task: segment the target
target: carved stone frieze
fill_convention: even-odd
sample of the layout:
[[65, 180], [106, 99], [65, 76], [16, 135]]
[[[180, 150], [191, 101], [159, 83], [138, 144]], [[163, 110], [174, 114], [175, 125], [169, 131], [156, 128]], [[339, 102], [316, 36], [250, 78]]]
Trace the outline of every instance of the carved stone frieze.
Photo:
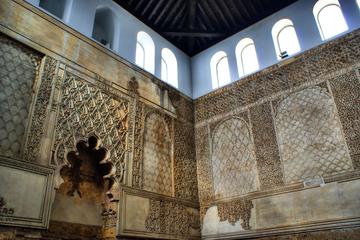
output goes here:
[[273, 122], [271, 107], [270, 103], [267, 103], [251, 108], [250, 111], [256, 154], [260, 185], [262, 190], [269, 189], [279, 186], [283, 185], [283, 176], [281, 163], [276, 140], [276, 135]]
[[29, 161], [34, 161], [38, 158], [41, 151], [41, 141], [44, 135], [45, 131], [44, 127], [46, 122], [47, 114], [47, 108], [50, 102], [52, 88], [52, 84], [56, 73], [57, 61], [49, 57], [46, 57], [44, 63], [41, 79], [40, 86], [37, 94], [32, 116], [32, 119], [28, 136], [25, 153], [25, 159]]
[[214, 199], [213, 183], [211, 162], [210, 153], [210, 143], [208, 130], [207, 126], [203, 126], [205, 127], [200, 127], [195, 129], [195, 138], [196, 150], [197, 166], [198, 188], [199, 193], [200, 207], [201, 221], [202, 221], [207, 209], [213, 201]]
[[220, 221], [227, 221], [233, 225], [235, 225], [235, 223], [241, 219], [242, 221], [241, 226], [242, 226], [244, 230], [250, 230], [251, 228], [250, 226], [251, 210], [254, 206], [251, 200], [245, 199], [239, 199], [230, 202], [222, 203], [217, 203], [218, 210], [218, 214], [220, 219]]
[[150, 200], [150, 207], [148, 215], [146, 219], [145, 226], [146, 230], [150, 232], [156, 233], [160, 233], [181, 235], [185, 236], [190, 234], [190, 229], [200, 229], [199, 217], [197, 212], [189, 209], [183, 206], [178, 203], [172, 201], [160, 200]]
[[359, 75], [357, 76], [355, 70], [330, 80], [330, 84], [339, 115], [341, 121], [352, 160], [354, 168], [360, 169], [360, 79]]
[[134, 137], [133, 158], [132, 179], [132, 186], [136, 188], [141, 188], [142, 184], [142, 166], [143, 144], [143, 136], [145, 121], [145, 106], [142, 102], [138, 101], [136, 105], [135, 121], [134, 126]]
[[198, 199], [197, 169], [195, 155], [195, 149], [194, 126], [188, 123], [176, 120], [174, 123], [174, 171], [175, 191], [175, 195], [177, 198], [186, 199], [192, 201], [197, 201]]
[[61, 87], [62, 97], [59, 112], [58, 122], [56, 127], [55, 146], [56, 151], [54, 160], [58, 166], [69, 164], [66, 158], [66, 153], [75, 149], [76, 145], [78, 141], [87, 139], [90, 135], [94, 135], [98, 137], [102, 144], [107, 150], [109, 154], [109, 160], [114, 166], [116, 170], [115, 175], [115, 179], [120, 182], [123, 180], [125, 170], [127, 146], [127, 141], [129, 121], [129, 100], [120, 96], [113, 96], [106, 93], [70, 72], [66, 72], [66, 76], [64, 82]]

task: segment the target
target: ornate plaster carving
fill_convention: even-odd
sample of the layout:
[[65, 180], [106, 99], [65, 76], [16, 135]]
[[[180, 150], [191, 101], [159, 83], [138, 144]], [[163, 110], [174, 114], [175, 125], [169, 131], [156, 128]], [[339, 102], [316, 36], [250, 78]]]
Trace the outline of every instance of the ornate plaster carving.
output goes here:
[[126, 161], [127, 141], [129, 121], [129, 100], [120, 96], [116, 97], [106, 93], [82, 79], [71, 73], [66, 72], [66, 76], [61, 88], [62, 94], [62, 100], [60, 106], [55, 138], [55, 147], [56, 151], [54, 160], [57, 166], [62, 166], [68, 164], [66, 157], [67, 153], [76, 149], [76, 143], [82, 140], [86, 140], [89, 136], [93, 135], [97, 136], [109, 153], [109, 160], [116, 169], [114, 176], [117, 182], [123, 181]]
[[52, 84], [56, 73], [57, 61], [49, 57], [46, 56], [42, 73], [40, 86], [37, 94], [33, 112], [32, 119], [28, 136], [25, 153], [25, 159], [29, 161], [34, 161], [38, 158], [41, 151], [41, 141], [44, 135], [45, 131], [44, 127], [46, 122], [47, 114], [47, 108], [50, 102], [50, 98], [52, 89]]
[[147, 231], [157, 233], [161, 233], [183, 235], [189, 235], [191, 229], [199, 229], [200, 227], [199, 218], [197, 213], [186, 208], [178, 203], [170, 201], [160, 200], [150, 200], [150, 208], [149, 213], [146, 219], [145, 226]]
[[218, 210], [218, 214], [220, 219], [220, 221], [226, 221], [226, 220], [233, 225], [235, 225], [235, 223], [241, 219], [242, 221], [241, 226], [242, 226], [244, 230], [250, 230], [251, 228], [250, 226], [251, 210], [254, 206], [251, 200], [245, 199], [240, 199], [229, 202], [223, 203], [217, 203]]

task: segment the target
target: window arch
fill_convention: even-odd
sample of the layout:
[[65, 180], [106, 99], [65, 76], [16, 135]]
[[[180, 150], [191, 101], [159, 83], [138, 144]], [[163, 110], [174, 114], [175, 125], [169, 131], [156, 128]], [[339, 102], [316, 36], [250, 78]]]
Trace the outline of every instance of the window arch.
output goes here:
[[229, 83], [230, 83], [230, 73], [229, 69], [228, 58], [226, 53], [222, 51], [221, 51], [214, 54], [211, 60], [210, 66], [211, 68], [212, 81], [212, 85], [213, 89], [216, 88], [223, 86]]
[[98, 8], [96, 11], [95, 15], [95, 19], [93, 29], [92, 38], [99, 42], [103, 45], [109, 48], [113, 48], [114, 37], [115, 23], [114, 19], [115, 17], [113, 13], [110, 9], [106, 8]]
[[166, 82], [177, 88], [178, 86], [178, 66], [176, 57], [173, 52], [169, 49], [167, 48], [163, 48], [161, 54], [161, 78]]
[[58, 0], [54, 1], [44, 0], [40, 0], [39, 2], [39, 6], [47, 11], [60, 19], [63, 19], [65, 11], [66, 6], [67, 4], [67, 0]]
[[137, 34], [136, 55], [136, 60], [135, 60], [137, 65], [151, 73], [154, 74], [155, 66], [155, 45], [151, 37], [145, 32], [141, 31]]
[[320, 0], [314, 5], [313, 12], [321, 36], [323, 40], [328, 39], [348, 30], [348, 27], [343, 14], [341, 8], [340, 4], [338, 0]]
[[282, 19], [275, 23], [272, 29], [272, 35], [277, 55], [278, 59], [281, 59], [287, 57], [288, 55], [292, 55], [300, 51], [301, 50], [300, 46], [294, 25], [292, 21], [288, 19]]
[[252, 39], [248, 38], [244, 38], [237, 44], [235, 52], [236, 54], [239, 77], [241, 77], [245, 75], [256, 71], [259, 69], [259, 65], [256, 52], [255, 45]]

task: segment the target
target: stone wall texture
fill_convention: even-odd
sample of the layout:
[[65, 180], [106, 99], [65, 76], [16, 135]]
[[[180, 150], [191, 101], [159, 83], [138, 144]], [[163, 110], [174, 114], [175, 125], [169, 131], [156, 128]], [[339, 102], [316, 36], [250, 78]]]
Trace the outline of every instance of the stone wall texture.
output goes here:
[[[19, 0], [4, 0], [0, 6], [0, 165], [4, 172], [22, 172], [17, 177], [27, 183], [30, 173], [43, 176], [43, 193], [13, 202], [6, 201], [19, 194], [8, 182], [0, 186], [8, 196], [0, 196], [0, 239], [157, 239], [247, 239], [263, 237], [263, 239], [358, 239], [360, 220], [360, 60], [360, 30], [355, 31], [226, 86], [195, 100], [190, 99], [173, 88], [134, 66], [112, 55], [106, 50]], [[25, 216], [13, 216], [22, 206], [20, 201], [43, 203], [39, 208], [41, 225], [37, 225]], [[61, 48], [56, 39], [68, 39], [66, 50]], [[28, 31], [29, 23], [44, 31]], [[8, 14], [4, 9], [10, 8], [17, 14]], [[25, 22], [20, 16], [28, 16]], [[12, 28], [3, 27], [11, 23]]]
[[[327, 215], [315, 209], [315, 205], [321, 202], [325, 211], [327, 203], [331, 201], [331, 187], [324, 195], [320, 195], [321, 190], [312, 192], [306, 191], [307, 187], [316, 187], [326, 185], [340, 180], [349, 184], [359, 176], [359, 110], [358, 112], [360, 79], [359, 75], [360, 37], [358, 30], [343, 37], [332, 41], [241, 80], [219, 89], [195, 100], [195, 125], [201, 219], [203, 224], [203, 238], [212, 239], [226, 237], [244, 237], [257, 236], [251, 230], [268, 234], [275, 234], [277, 227], [297, 229], [306, 228], [308, 223], [319, 224], [329, 224], [338, 214], [340, 222], [349, 220], [339, 212], [329, 211]], [[259, 187], [249, 187], [247, 180], [238, 177], [247, 174], [250, 167], [255, 165], [255, 171], [250, 175], [258, 177]], [[322, 232], [312, 234], [296, 235], [272, 239], [320, 239], [328, 235]], [[248, 123], [249, 132], [241, 130], [227, 120], [243, 115]], [[243, 142], [251, 136], [254, 164], [247, 163], [243, 166], [245, 157], [249, 156]], [[336, 232], [335, 235], [326, 239], [336, 239], [337, 233], [345, 239], [356, 239], [356, 232], [348, 231]], [[228, 131], [222, 130], [214, 133], [214, 127], [223, 121]], [[309, 204], [305, 209], [301, 204], [294, 204], [305, 196]], [[217, 206], [218, 216], [214, 216], [214, 208], [207, 212], [211, 206]], [[350, 190], [345, 194], [351, 198], [357, 194]], [[219, 199], [219, 189], [227, 193]], [[318, 212], [317, 217], [310, 217], [309, 212]], [[243, 203], [249, 200], [253, 205]], [[218, 170], [223, 165], [223, 171]], [[281, 208], [287, 206], [292, 209]], [[298, 194], [292, 194], [295, 190]]]

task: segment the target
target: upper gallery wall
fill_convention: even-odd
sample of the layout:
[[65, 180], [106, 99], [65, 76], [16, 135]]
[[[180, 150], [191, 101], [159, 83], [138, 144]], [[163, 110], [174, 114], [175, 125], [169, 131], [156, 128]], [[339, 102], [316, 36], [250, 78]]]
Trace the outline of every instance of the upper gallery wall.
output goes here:
[[[298, 44], [292, 54], [288, 48], [289, 57], [284, 59], [290, 58], [330, 40], [345, 34], [359, 28], [360, 24], [360, 11], [359, 1], [353, 0], [299, 0], [293, 4], [262, 20], [246, 29], [232, 36], [191, 58], [192, 79], [193, 89], [193, 98], [196, 99], [210, 92], [219, 87], [214, 84], [214, 66], [217, 66], [224, 83], [219, 85], [220, 87], [245, 77], [250, 74], [264, 69], [272, 65], [277, 64], [283, 61], [279, 56], [279, 49], [276, 49], [273, 39], [274, 29], [276, 30], [278, 23], [282, 24], [279, 20], [286, 20], [285, 25], [280, 26], [278, 33], [288, 25], [287, 21], [292, 24], [298, 40]], [[327, 38], [321, 35], [315, 16], [321, 11], [325, 5], [333, 5], [339, 4], [345, 21], [345, 28], [339, 30], [340, 34]], [[247, 67], [237, 61], [237, 51], [242, 44], [244, 50], [251, 42], [255, 48], [255, 54], [249, 51], [253, 50], [248, 47], [249, 53], [246, 63], [254, 62], [254, 55], [258, 62], [255, 67], [247, 66], [250, 71], [243, 73], [241, 68]], [[333, 18], [332, 29], [340, 25], [342, 19], [338, 16]], [[285, 43], [291, 42], [289, 35], [284, 38]], [[247, 53], [243, 50], [243, 57]], [[320, 7], [320, 11], [315, 8]], [[330, 15], [334, 16], [333, 11]]]
[[[66, 24], [88, 37], [102, 44], [128, 61], [137, 65], [176, 88], [183, 93], [196, 99], [212, 91], [217, 88], [238, 80], [254, 72], [259, 71], [282, 61], [279, 55], [285, 50], [279, 48], [287, 48], [288, 58], [317, 46], [324, 42], [344, 34], [358, 28], [360, 24], [359, 3], [354, 0], [300, 0], [244, 30], [232, 36], [191, 58], [181, 51], [111, 0], [102, 1], [98, 0], [64, 0], [58, 1], [26, 0], [30, 3], [62, 21]], [[324, 17], [327, 10], [331, 16], [339, 12], [341, 16], [336, 16], [332, 18], [336, 24], [330, 23], [331, 31], [339, 30], [337, 35], [324, 36], [315, 17], [319, 18], [321, 11]], [[288, 46], [279, 47], [273, 42], [274, 37]], [[216, 85], [217, 75], [221, 75], [222, 83]], [[221, 73], [216, 73], [215, 68], [221, 69]], [[328, 9], [324, 10], [327, 5], [332, 6]], [[240, 58], [247, 58], [241, 62]], [[291, 47], [291, 41], [295, 43]], [[313, 12], [318, 8], [317, 13]]]
[[[154, 49], [149, 53], [152, 63], [149, 69], [146, 64], [142, 68], [159, 79], [168, 80], [167, 82], [188, 96], [192, 96], [191, 72], [190, 67], [190, 58], [184, 53], [118, 5], [114, 1], [108, 0], [55, 0], [50, 1], [40, 0], [27, 0], [27, 2], [51, 15], [87, 37], [100, 43], [113, 52], [131, 63], [139, 65], [139, 48], [137, 43], [142, 33], [146, 33], [154, 44]], [[177, 73], [174, 81], [171, 77], [164, 76], [164, 67], [167, 54], [163, 54], [170, 51], [175, 57], [177, 64]]]

